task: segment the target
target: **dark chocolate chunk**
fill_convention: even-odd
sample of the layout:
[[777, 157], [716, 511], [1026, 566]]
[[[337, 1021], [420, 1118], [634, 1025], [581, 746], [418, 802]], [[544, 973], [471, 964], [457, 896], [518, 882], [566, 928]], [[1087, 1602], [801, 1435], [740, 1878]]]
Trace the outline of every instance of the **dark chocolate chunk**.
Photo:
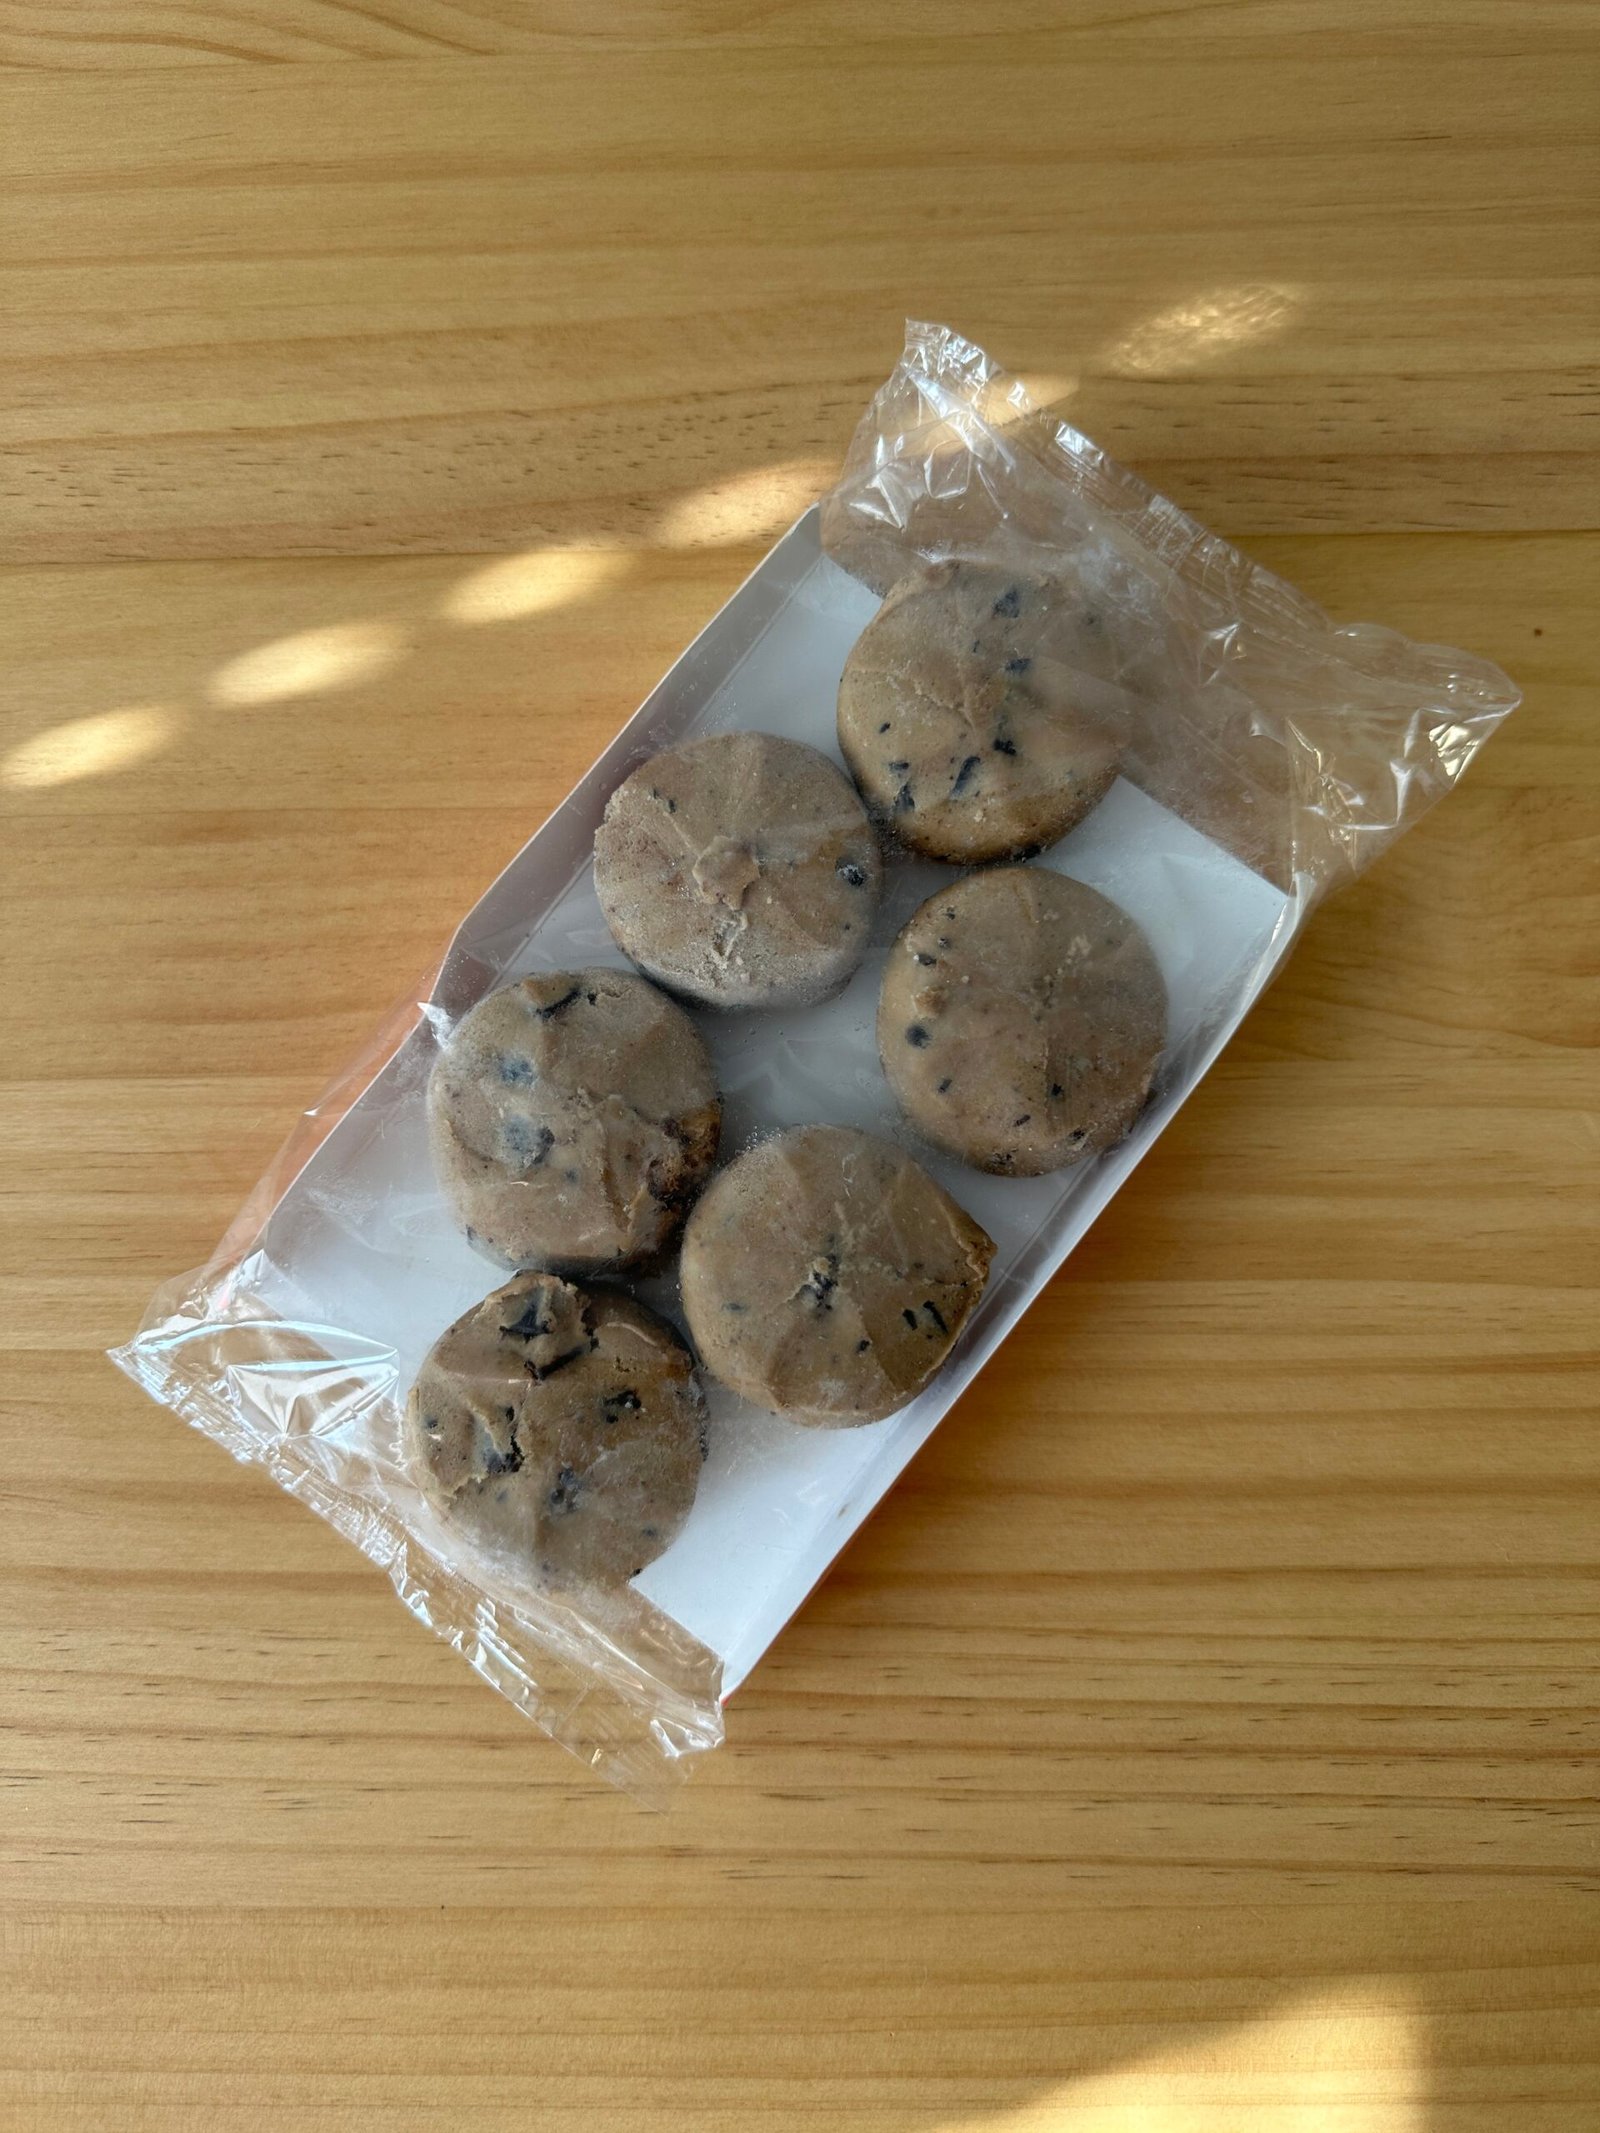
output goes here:
[[946, 1076], [938, 1085], [938, 1093], [947, 1093], [953, 1084], [953, 1077]]
[[915, 801], [909, 783], [903, 783], [895, 795], [893, 806], [894, 812], [909, 812], [915, 810]]
[[905, 1308], [902, 1313], [903, 1318], [908, 1327], [915, 1331], [917, 1321], [916, 1314], [911, 1308]]
[[914, 957], [918, 964], [924, 967], [936, 967], [938, 959], [934, 956], [917, 950]]
[[931, 1042], [930, 1034], [926, 1027], [918, 1022], [907, 1027], [905, 1034], [905, 1041], [915, 1048], [924, 1048]]
[[534, 1012], [539, 1019], [545, 1020], [551, 1019], [578, 999], [582, 993], [582, 988], [574, 984], [565, 994], [553, 1002], [535, 1008]]
[[1005, 671], [1009, 674], [1020, 676], [1027, 673], [1031, 667], [1032, 659], [1028, 656], [1017, 656], [1007, 661]]
[[536, 1126], [524, 1118], [512, 1116], [502, 1122], [502, 1135], [507, 1152], [512, 1159], [528, 1168], [537, 1168], [544, 1162], [555, 1139], [552, 1129], [542, 1124]]
[[623, 1411], [638, 1411], [642, 1405], [636, 1390], [629, 1388], [603, 1398], [602, 1403], [603, 1418], [608, 1421], [614, 1421]]
[[852, 887], [864, 886], [867, 877], [864, 868], [856, 862], [848, 858], [842, 858], [836, 864], [835, 873]]
[[808, 1280], [801, 1284], [798, 1294], [812, 1296], [819, 1313], [831, 1309], [831, 1297], [837, 1286], [838, 1255], [829, 1253], [814, 1262]]
[[1008, 737], [999, 737], [992, 743], [994, 751], [1013, 757], [1017, 754], [1016, 742]]
[[995, 616], [1013, 620], [1019, 615], [1021, 602], [1019, 587], [1012, 586], [994, 603], [992, 611]]
[[933, 1322], [941, 1334], [948, 1334], [948, 1327], [935, 1303], [931, 1300], [925, 1300], [922, 1307], [923, 1311]]
[[536, 1077], [533, 1063], [526, 1058], [505, 1056], [500, 1060], [500, 1079], [508, 1085], [519, 1086], [530, 1085]]
[[893, 774], [902, 775], [910, 768], [908, 759], [896, 759], [886, 762], [886, 768]]
[[1031, 1118], [1031, 1113], [1018, 1116], [1013, 1122], [1013, 1127], [1019, 1127], [1028, 1123]]
[[540, 1367], [529, 1362], [526, 1367], [534, 1382], [541, 1383], [591, 1351], [595, 1344], [592, 1340], [588, 1343], [565, 1351], [546, 1366]]
[[863, 1338], [857, 1342], [856, 1353], [863, 1353], [869, 1350], [872, 1344], [870, 1338]]
[[674, 1210], [687, 1206], [694, 1196], [693, 1188], [681, 1180], [675, 1182], [660, 1178], [653, 1166], [646, 1178], [646, 1188], [655, 1202], [664, 1208]]
[[547, 1499], [550, 1510], [560, 1515], [570, 1514], [577, 1507], [582, 1485], [576, 1470], [568, 1466], [564, 1466], [559, 1469], [555, 1486], [550, 1491]]
[[958, 797], [966, 789], [981, 761], [980, 756], [975, 754], [967, 756], [960, 766], [951, 788], [951, 798]]
[[879, 725], [878, 730], [879, 734], [887, 733], [890, 729], [891, 721], [884, 721]]
[[539, 1298], [536, 1294], [528, 1299], [519, 1318], [511, 1324], [502, 1326], [501, 1331], [504, 1336], [527, 1342], [533, 1339], [546, 1336], [554, 1330], [551, 1322], [542, 1315]]
[[492, 1478], [521, 1471], [523, 1457], [514, 1429], [508, 1449], [502, 1455], [491, 1440], [484, 1454], [483, 1465], [485, 1478]]

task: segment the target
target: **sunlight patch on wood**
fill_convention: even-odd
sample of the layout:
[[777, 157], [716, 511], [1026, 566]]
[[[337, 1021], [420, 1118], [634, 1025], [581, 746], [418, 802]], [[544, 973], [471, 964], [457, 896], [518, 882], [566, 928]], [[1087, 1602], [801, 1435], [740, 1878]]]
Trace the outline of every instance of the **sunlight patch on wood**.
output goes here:
[[124, 707], [62, 723], [19, 744], [0, 761], [0, 781], [15, 790], [41, 790], [124, 769], [157, 753], [172, 740], [182, 722], [179, 714], [168, 706], [145, 704]]
[[626, 575], [631, 566], [629, 556], [615, 551], [538, 548], [496, 559], [464, 576], [440, 602], [439, 613], [453, 623], [471, 626], [498, 623], [556, 610], [586, 597]]
[[802, 458], [750, 470], [693, 490], [665, 508], [655, 529], [655, 539], [664, 546], [675, 548], [736, 545], [775, 538], [835, 482], [838, 467], [830, 459]]
[[1209, 292], [1149, 317], [1108, 348], [1102, 360], [1105, 368], [1113, 374], [1144, 376], [1168, 375], [1198, 368], [1231, 349], [1258, 342], [1282, 333], [1304, 305], [1304, 291], [1290, 286], [1254, 286]]
[[944, 2121], [932, 2133], [1425, 2133], [1428, 2117], [1428, 2055], [1423, 2019], [1404, 1980], [1357, 1977], [1310, 1998], [1298, 1998], [1271, 2013], [1243, 2021], [1229, 2020], [1219, 1984], [1217, 2012], [1195, 2011], [1196, 2036], [1060, 2084], [1019, 2108]]
[[277, 702], [363, 682], [396, 662], [407, 648], [402, 631], [394, 623], [371, 621], [336, 624], [284, 636], [244, 652], [217, 669], [205, 691], [214, 702], [239, 707]]

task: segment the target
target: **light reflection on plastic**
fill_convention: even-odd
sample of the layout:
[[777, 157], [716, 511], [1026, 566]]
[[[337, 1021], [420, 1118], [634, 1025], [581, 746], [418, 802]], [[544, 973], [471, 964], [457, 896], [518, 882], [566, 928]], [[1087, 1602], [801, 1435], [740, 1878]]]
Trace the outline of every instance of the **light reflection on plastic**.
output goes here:
[[1254, 286], [1211, 292], [1147, 319], [1108, 349], [1102, 361], [1111, 372], [1144, 376], [1193, 370], [1228, 349], [1264, 339], [1282, 331], [1305, 301], [1299, 288]]
[[1417, 2010], [1402, 1999], [1406, 1987], [1393, 1980], [1356, 1979], [1311, 2000], [1300, 2000], [1247, 2023], [1219, 2022], [1211, 2034], [1068, 2081], [1014, 2110], [940, 2122], [930, 2133], [1210, 2133], [1266, 2110], [1311, 2108], [1311, 2123], [1337, 2125], [1340, 2133], [1424, 2133], [1428, 2115], [1425, 2036]]
[[126, 768], [159, 751], [174, 735], [180, 722], [179, 715], [168, 706], [133, 705], [63, 723], [21, 743], [0, 761], [0, 782], [16, 790], [41, 790]]
[[837, 468], [833, 461], [806, 457], [734, 475], [689, 493], [664, 510], [654, 532], [654, 540], [668, 547], [735, 545], [760, 539], [767, 540], [782, 532], [836, 480]]
[[206, 691], [214, 701], [233, 706], [251, 706], [281, 701], [363, 681], [393, 664], [406, 648], [401, 630], [393, 623], [372, 621], [337, 624], [278, 638], [239, 655], [216, 670]]
[[631, 565], [627, 555], [593, 550], [538, 549], [498, 558], [461, 579], [441, 601], [439, 612], [451, 622], [472, 626], [502, 622], [557, 609], [588, 595], [625, 574]]
[[1450, 722], [1435, 728], [1431, 736], [1433, 747], [1445, 775], [1452, 779], [1461, 775], [1474, 753], [1476, 737], [1470, 728], [1457, 722]]
[[986, 424], [993, 429], [1004, 429], [1033, 414], [1060, 407], [1077, 393], [1080, 383], [1078, 377], [1055, 373], [1026, 372], [1018, 374], [1007, 392], [986, 391], [979, 408]]

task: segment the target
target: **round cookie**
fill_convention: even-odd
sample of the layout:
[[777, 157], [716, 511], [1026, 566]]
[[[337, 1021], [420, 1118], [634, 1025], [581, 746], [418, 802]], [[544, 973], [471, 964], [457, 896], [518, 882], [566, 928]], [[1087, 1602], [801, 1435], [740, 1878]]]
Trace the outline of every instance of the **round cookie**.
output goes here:
[[716, 1179], [696, 1207], [685, 1234], [681, 1260], [683, 1306], [702, 1361], [718, 1378], [749, 1400], [801, 1423], [845, 1427], [879, 1420], [904, 1406], [936, 1373], [983, 1292], [994, 1248], [991, 1239], [910, 1156], [892, 1144], [854, 1130], [817, 1125], [791, 1130], [750, 1148]]
[[857, 641], [844, 668], [838, 700], [838, 738], [862, 794], [906, 846], [929, 857], [963, 865], [1026, 856], [1053, 844], [1100, 800], [1116, 775], [1120, 743], [1107, 721], [1081, 704], [1082, 679], [1068, 656], [1082, 603], [1063, 586], [975, 564], [945, 562], [900, 581]]
[[611, 797], [595, 841], [595, 883], [602, 910], [618, 944], [642, 970], [680, 994], [714, 1006], [755, 1008], [812, 1003], [841, 988], [865, 955], [883, 875], [877, 840], [859, 798], [841, 771], [815, 749], [768, 734], [740, 732], [707, 737], [657, 755], [626, 779]]
[[575, 1287], [549, 1273], [520, 1274], [456, 1321], [432, 1346], [407, 1403], [403, 1426], [404, 1453], [425, 1494], [443, 1513], [495, 1548], [511, 1552], [551, 1586], [624, 1583], [661, 1554], [681, 1530], [692, 1507], [706, 1448], [706, 1406], [688, 1349], [668, 1323], [620, 1293]]
[[880, 996], [877, 1042], [887, 1077], [905, 1114], [936, 1144], [982, 1170], [1019, 1176], [1045, 1173], [1109, 1148], [1125, 1136], [1146, 1100], [1166, 1038], [1166, 990], [1144, 933], [1119, 906], [1081, 883], [1041, 867], [1015, 866], [976, 873], [936, 893], [919, 907], [889, 950]]
[[596, 968], [531, 976], [487, 996], [473, 1007], [446, 1040], [430, 1076], [427, 1101], [431, 1150], [441, 1189], [472, 1243], [503, 1264], [591, 1272], [627, 1266], [652, 1256], [669, 1242], [715, 1159], [722, 1106], [705, 1048], [685, 1012], [633, 972]]

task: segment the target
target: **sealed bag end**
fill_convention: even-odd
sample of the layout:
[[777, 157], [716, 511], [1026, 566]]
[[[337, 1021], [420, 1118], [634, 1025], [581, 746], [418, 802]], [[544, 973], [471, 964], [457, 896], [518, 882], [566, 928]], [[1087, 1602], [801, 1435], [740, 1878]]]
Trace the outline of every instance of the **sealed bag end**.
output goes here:
[[1521, 696], [1515, 684], [1493, 664], [1456, 649], [1416, 643], [1376, 624], [1336, 625], [1316, 603], [1201, 524], [1066, 422], [1033, 405], [1025, 385], [951, 328], [910, 320], [901, 361], [865, 411], [823, 512], [822, 546], [834, 561], [882, 596], [926, 564], [951, 560], [1013, 569], [1059, 590], [1078, 618], [1077, 654], [1084, 690], [1127, 721], [1121, 769], [1135, 784], [1292, 896], [1302, 912], [1364, 869], [1450, 790]]
[[403, 1605], [538, 1728], [596, 1774], [647, 1806], [665, 1807], [698, 1758], [724, 1740], [721, 1663], [702, 1645], [635, 1595], [620, 1595], [609, 1608], [520, 1590], [512, 1600], [483, 1564], [448, 1563], [427, 1542], [426, 1507], [407, 1501], [407, 1482], [380, 1452], [396, 1390], [393, 1353], [332, 1328], [292, 1324], [249, 1301], [232, 1272], [212, 1265], [163, 1288], [134, 1339], [107, 1351], [110, 1359], [153, 1398], [246, 1465], [258, 1466], [382, 1569]]

